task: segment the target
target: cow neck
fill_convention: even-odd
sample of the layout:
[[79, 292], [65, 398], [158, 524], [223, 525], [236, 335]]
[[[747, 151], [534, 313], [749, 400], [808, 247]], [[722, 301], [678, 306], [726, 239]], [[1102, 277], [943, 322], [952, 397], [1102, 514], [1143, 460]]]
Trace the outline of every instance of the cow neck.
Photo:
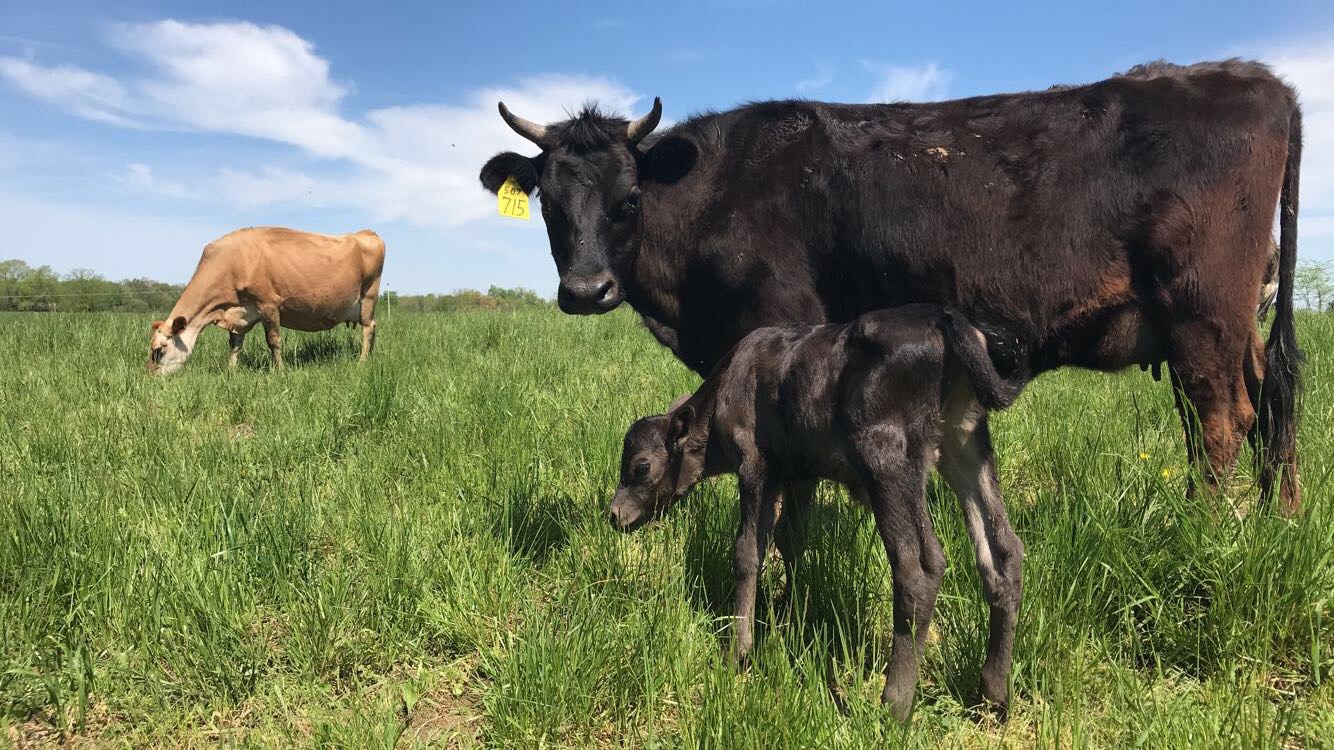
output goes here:
[[656, 190], [644, 190], [645, 222], [631, 275], [633, 284], [629, 290], [632, 306], [643, 315], [670, 329], [676, 330], [680, 317], [679, 288], [682, 263], [678, 262], [681, 248], [660, 240], [669, 236], [667, 229], [652, 219], [651, 208], [655, 202], [651, 197]]
[[185, 317], [187, 322], [181, 337], [188, 350], [192, 350], [195, 342], [202, 329], [220, 319], [223, 306], [216, 300], [210, 299], [208, 295], [199, 292], [197, 286], [192, 283], [187, 286], [166, 319], [168, 324], [178, 317]]
[[[648, 321], [665, 331], [654, 330], [655, 335], [681, 358], [679, 339], [683, 280], [698, 250], [688, 229], [696, 224], [698, 217], [693, 215], [693, 201], [681, 200], [684, 196], [697, 195], [706, 179], [704, 169], [697, 169], [676, 184], [665, 185], [649, 181], [641, 182], [644, 215], [639, 246], [629, 277], [628, 302]], [[668, 206], [676, 207], [676, 212], [669, 215], [657, 210]]]

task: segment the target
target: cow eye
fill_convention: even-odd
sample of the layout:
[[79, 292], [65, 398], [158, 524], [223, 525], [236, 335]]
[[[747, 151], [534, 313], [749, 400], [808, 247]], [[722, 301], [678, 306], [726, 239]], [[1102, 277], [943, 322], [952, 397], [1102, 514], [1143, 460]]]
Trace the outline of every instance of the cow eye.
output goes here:
[[633, 215], [638, 212], [640, 204], [640, 196], [636, 193], [632, 193], [625, 198], [618, 207], [617, 211], [618, 217], [625, 218]]
[[640, 461], [634, 468], [632, 477], [634, 482], [638, 483], [643, 481], [648, 477], [650, 466], [647, 461]]

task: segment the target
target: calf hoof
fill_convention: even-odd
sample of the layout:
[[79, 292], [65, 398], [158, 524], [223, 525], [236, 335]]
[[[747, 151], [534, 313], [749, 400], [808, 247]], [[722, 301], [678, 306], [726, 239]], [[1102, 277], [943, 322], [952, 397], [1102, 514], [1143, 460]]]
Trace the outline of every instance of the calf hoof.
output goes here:
[[1009, 697], [1008, 684], [1008, 679], [989, 675], [984, 671], [982, 678], [982, 707], [988, 713], [1003, 721], [1008, 715], [1008, 701]]
[[1008, 702], [995, 702], [984, 697], [979, 708], [982, 716], [989, 716], [1000, 722], [1005, 722], [1008, 718]]
[[915, 690], [913, 685], [906, 688], [893, 686], [888, 681], [882, 695], [882, 703], [887, 709], [893, 718], [901, 722], [906, 722], [911, 714]]

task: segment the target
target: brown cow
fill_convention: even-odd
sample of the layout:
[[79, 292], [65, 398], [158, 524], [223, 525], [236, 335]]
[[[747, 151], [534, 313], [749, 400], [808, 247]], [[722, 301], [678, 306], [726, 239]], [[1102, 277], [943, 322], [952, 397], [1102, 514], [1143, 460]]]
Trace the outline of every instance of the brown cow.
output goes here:
[[212, 323], [230, 333], [230, 365], [235, 367], [246, 332], [262, 322], [275, 366], [282, 367], [280, 327], [306, 331], [327, 330], [342, 322], [359, 323], [363, 330], [360, 360], [364, 361], [373, 347], [376, 326], [374, 312], [384, 261], [385, 245], [370, 229], [347, 235], [325, 235], [275, 227], [239, 229], [207, 245], [193, 276], [166, 320], [153, 322], [147, 372], [165, 376], [181, 368], [190, 355], [200, 331]]

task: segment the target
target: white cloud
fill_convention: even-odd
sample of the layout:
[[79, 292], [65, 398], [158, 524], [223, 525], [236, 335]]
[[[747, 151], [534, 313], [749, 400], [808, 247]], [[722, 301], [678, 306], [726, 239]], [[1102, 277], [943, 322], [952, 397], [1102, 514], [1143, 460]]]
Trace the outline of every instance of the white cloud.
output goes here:
[[309, 206], [323, 206], [335, 202], [336, 193], [331, 193], [332, 183], [322, 182], [304, 173], [270, 166], [256, 172], [252, 172], [227, 168], [210, 184], [211, 191], [229, 203], [244, 209], [283, 203], [296, 203]]
[[[1303, 114], [1303, 152], [1301, 168], [1301, 236], [1327, 236], [1334, 221], [1334, 42], [1321, 42], [1307, 45], [1284, 45], [1261, 57], [1291, 85], [1297, 89]], [[1322, 221], [1316, 221], [1315, 213], [1327, 214]]]
[[83, 117], [104, 122], [123, 125], [130, 124], [129, 114], [126, 108], [126, 91], [117, 81], [107, 76], [90, 72], [74, 66], [43, 67], [23, 59], [12, 57], [0, 57], [0, 75], [30, 95], [56, 103]]
[[950, 71], [941, 68], [934, 62], [921, 66], [895, 66], [862, 59], [862, 66], [877, 77], [877, 82], [868, 97], [869, 102], [933, 101], [945, 98], [953, 75]]
[[[480, 90], [458, 105], [410, 105], [373, 110], [354, 120], [339, 111], [348, 89], [332, 78], [329, 64], [311, 44], [286, 28], [238, 22], [195, 24], [166, 21], [115, 26], [110, 41], [117, 49], [146, 61], [149, 75], [123, 80], [71, 66], [44, 66], [16, 58], [0, 57], [0, 76], [28, 93], [87, 118], [120, 125], [237, 134], [293, 145], [317, 159], [311, 175], [270, 165], [226, 170], [214, 177], [188, 181], [201, 187], [186, 194], [222, 198], [241, 206], [287, 203], [365, 208], [379, 220], [402, 220], [430, 226], [454, 226], [489, 214], [492, 203], [478, 185], [477, 174], [486, 157], [507, 148], [529, 153], [536, 149], [504, 126], [495, 109], [499, 99], [527, 119], [544, 122], [562, 119], [585, 101], [597, 101], [605, 108], [629, 114], [643, 97], [605, 77], [541, 75], [521, 79], [514, 85]], [[133, 167], [123, 183], [162, 194], [164, 185], [175, 184]]]
[[285, 28], [244, 23], [190, 24], [169, 20], [117, 26], [111, 39], [120, 50], [145, 58], [155, 74], [134, 84], [139, 106], [150, 116], [204, 131], [229, 132], [291, 143], [320, 156], [341, 156], [361, 146], [360, 127], [341, 118], [335, 110], [347, 89], [331, 80], [327, 61], [315, 54], [314, 46]]
[[799, 91], [807, 91], [821, 89], [830, 84], [833, 80], [833, 76], [834, 70], [833, 66], [825, 63], [817, 63], [815, 73], [810, 77], [799, 81], [795, 83], [795, 88]]
[[190, 192], [180, 183], [159, 179], [148, 165], [136, 162], [127, 164], [125, 174], [115, 176], [121, 183], [137, 191], [153, 193], [170, 197], [181, 198], [190, 196]]

